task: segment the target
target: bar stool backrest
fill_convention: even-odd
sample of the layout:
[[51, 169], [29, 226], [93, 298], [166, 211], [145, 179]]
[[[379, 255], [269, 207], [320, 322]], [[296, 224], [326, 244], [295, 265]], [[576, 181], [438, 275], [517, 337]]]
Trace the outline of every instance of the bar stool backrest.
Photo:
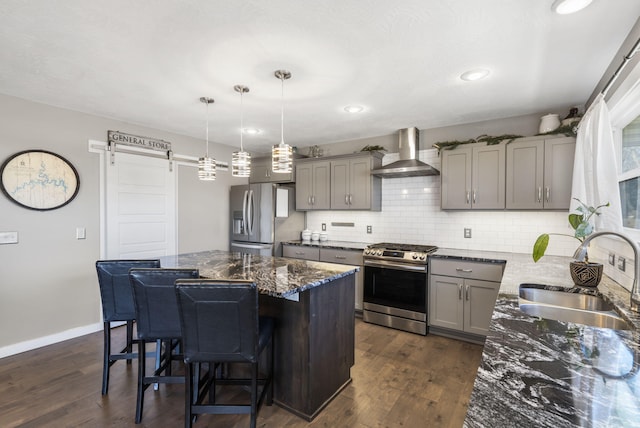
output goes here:
[[96, 262], [96, 267], [102, 303], [103, 313], [103, 322], [135, 320], [135, 310], [133, 297], [129, 275], [129, 270], [133, 268], [160, 268], [160, 260], [100, 260]]
[[256, 284], [250, 281], [180, 280], [175, 284], [182, 327], [183, 351], [185, 362], [204, 362], [208, 361], [229, 362], [256, 362], [259, 354], [259, 329], [258, 296]]
[[182, 338], [175, 291], [175, 282], [179, 279], [195, 279], [199, 277], [199, 271], [195, 269], [131, 269], [130, 278], [133, 291], [135, 305], [138, 337], [147, 341], [161, 339]]

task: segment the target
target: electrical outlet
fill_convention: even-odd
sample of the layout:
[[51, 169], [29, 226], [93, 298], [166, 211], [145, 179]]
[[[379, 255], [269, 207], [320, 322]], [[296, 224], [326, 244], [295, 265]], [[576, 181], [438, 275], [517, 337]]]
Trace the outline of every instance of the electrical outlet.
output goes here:
[[470, 228], [464, 228], [464, 238], [471, 238], [472, 236], [472, 229]]
[[608, 257], [608, 261], [610, 265], [615, 266], [615, 253], [609, 253]]
[[326, 223], [322, 223], [321, 225], [321, 229], [322, 231], [326, 231]]
[[624, 272], [626, 267], [626, 259], [622, 257], [619, 256], [618, 259], [618, 264], [617, 266], [620, 271]]
[[372, 227], [371, 225], [367, 225], [367, 234], [371, 234], [372, 232]]

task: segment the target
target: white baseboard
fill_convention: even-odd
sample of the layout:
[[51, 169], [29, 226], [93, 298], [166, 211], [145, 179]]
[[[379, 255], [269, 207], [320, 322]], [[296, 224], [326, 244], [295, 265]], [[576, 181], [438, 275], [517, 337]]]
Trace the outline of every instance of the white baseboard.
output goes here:
[[63, 341], [99, 331], [103, 330], [103, 322], [96, 323], [71, 329], [51, 335], [38, 338], [6, 346], [0, 348], [0, 358], [6, 357], [35, 349]]

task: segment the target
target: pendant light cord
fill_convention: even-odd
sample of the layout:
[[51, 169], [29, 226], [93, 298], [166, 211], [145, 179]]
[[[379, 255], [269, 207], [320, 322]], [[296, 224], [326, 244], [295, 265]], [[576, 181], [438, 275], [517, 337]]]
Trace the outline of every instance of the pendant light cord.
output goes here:
[[208, 159], [209, 155], [208, 147], [209, 145], [209, 102], [205, 100], [206, 108], [206, 156]]
[[285, 80], [283, 75], [281, 78], [281, 144], [284, 144], [284, 80]]
[[240, 151], [244, 153], [243, 144], [243, 135], [244, 131], [243, 122], [243, 94], [244, 90], [240, 90], [241, 102], [241, 107], [240, 122], [241, 126], [240, 141]]

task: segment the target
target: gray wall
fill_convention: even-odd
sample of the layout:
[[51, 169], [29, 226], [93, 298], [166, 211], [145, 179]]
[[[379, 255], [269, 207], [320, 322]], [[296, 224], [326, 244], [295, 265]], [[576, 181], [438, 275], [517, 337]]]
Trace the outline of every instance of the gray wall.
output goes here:
[[[22, 342], [34, 341], [28, 346], [36, 346], [43, 337], [50, 341], [88, 332], [101, 324], [99, 292], [94, 264], [100, 255], [99, 192], [99, 155], [88, 152], [88, 140], [106, 141], [107, 130], [114, 130], [171, 141], [175, 153], [200, 157], [204, 149], [204, 141], [121, 122], [0, 95], [0, 163], [16, 152], [28, 149], [45, 149], [66, 157], [76, 168], [80, 178], [80, 192], [71, 203], [59, 209], [42, 212], [25, 209], [13, 203], [5, 195], [0, 195], [0, 231], [18, 231], [20, 243], [0, 245], [0, 357], [25, 346]], [[178, 178], [179, 199], [178, 220], [179, 250], [226, 249], [228, 245], [228, 189], [230, 185], [244, 183], [247, 179], [232, 179], [230, 172], [220, 172], [215, 182], [202, 183], [197, 180], [195, 167], [180, 166]], [[216, 158], [230, 163], [232, 147], [211, 143], [210, 152]], [[76, 227], [86, 227], [86, 240], [75, 240]]]

